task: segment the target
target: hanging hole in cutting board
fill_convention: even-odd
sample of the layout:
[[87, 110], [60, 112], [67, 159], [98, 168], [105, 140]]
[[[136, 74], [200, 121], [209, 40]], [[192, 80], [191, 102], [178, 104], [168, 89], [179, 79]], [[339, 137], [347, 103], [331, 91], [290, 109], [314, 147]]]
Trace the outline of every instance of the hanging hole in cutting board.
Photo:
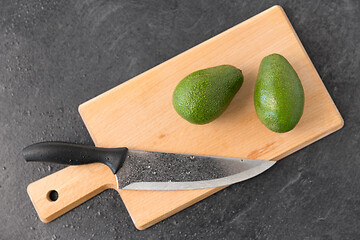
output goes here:
[[56, 190], [52, 190], [50, 191], [49, 191], [47, 195], [47, 199], [50, 201], [56, 201], [58, 199], [58, 195], [59, 196], [57, 191]]

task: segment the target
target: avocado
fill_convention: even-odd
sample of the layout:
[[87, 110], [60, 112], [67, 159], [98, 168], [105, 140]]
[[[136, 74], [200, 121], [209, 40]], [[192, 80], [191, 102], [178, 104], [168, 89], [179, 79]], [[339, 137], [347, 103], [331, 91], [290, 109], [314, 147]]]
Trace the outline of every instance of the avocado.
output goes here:
[[272, 54], [262, 59], [259, 69], [255, 87], [254, 102], [256, 113], [260, 120], [266, 127], [275, 132], [282, 133], [292, 130], [298, 123], [303, 113], [304, 105], [304, 91], [300, 80], [296, 72], [286, 58], [278, 54]]
[[243, 76], [241, 71], [235, 67], [230, 65], [222, 65], [200, 70], [199, 70], [190, 74], [180, 81], [173, 92], [173, 105], [177, 113], [183, 118], [193, 124], [206, 124], [216, 119], [223, 113], [230, 103], [233, 98], [240, 88], [243, 82]]

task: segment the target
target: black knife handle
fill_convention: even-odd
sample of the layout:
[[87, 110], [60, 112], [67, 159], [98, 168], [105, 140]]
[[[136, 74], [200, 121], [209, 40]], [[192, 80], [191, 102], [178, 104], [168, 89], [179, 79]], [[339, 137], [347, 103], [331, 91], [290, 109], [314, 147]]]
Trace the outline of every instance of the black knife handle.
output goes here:
[[42, 143], [37, 143], [24, 148], [22, 152], [24, 157], [27, 162], [42, 162], [55, 163], [69, 165], [79, 165], [99, 162], [105, 164], [112, 170], [114, 174], [120, 169], [124, 162], [127, 155], [128, 149], [124, 147], [122, 148], [100, 148], [86, 145], [61, 142], [40, 142]]

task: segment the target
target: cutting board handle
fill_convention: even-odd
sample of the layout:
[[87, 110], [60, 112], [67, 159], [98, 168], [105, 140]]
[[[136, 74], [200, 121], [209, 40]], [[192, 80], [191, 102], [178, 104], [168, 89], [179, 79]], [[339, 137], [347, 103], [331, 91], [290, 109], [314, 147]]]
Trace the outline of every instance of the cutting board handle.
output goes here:
[[115, 176], [109, 167], [101, 163], [93, 163], [91, 164], [76, 166], [71, 166], [54, 173], [32, 183], [28, 185], [27, 190], [29, 196], [39, 216], [40, 220], [46, 223], [51, 221], [60, 216], [108, 188], [117, 188], [117, 181]]

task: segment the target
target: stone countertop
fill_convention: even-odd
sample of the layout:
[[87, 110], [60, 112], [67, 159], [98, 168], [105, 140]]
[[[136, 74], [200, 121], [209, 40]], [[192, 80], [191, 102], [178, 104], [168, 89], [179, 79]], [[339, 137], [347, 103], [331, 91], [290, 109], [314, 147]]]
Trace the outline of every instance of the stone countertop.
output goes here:
[[[57, 1], [49, 2], [33, 0], [23, 1], [0, 1], [0, 212], [0, 239], [227, 239], [358, 239], [360, 235], [360, 115], [359, 111], [360, 101], [360, 50], [360, 2], [356, 0], [338, 1], [155, 1], [81, 1], [73, 2]], [[106, 191], [49, 224], [41, 223], [26, 192], [26, 185], [62, 168], [41, 163], [25, 164], [21, 156], [21, 148], [39, 141], [58, 140], [88, 144], [92, 142], [77, 111], [78, 105], [105, 91], [214, 36], [275, 4], [283, 7], [345, 121], [343, 129], [285, 158], [274, 167], [250, 181], [233, 185], [157, 224], [144, 231], [136, 230], [117, 192], [112, 190]]]

